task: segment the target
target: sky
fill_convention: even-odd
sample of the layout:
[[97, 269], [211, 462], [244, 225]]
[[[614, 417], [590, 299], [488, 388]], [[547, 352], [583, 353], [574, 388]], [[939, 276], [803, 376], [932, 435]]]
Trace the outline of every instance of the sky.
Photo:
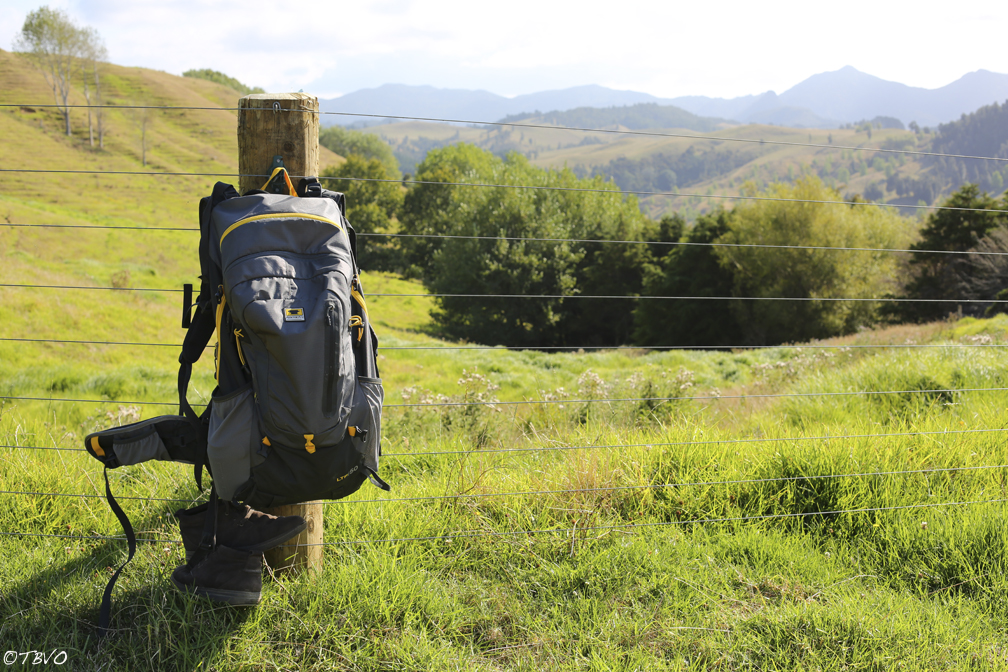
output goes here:
[[[211, 68], [272, 92], [301, 90], [325, 98], [390, 83], [484, 90], [507, 96], [591, 84], [664, 96], [703, 95], [728, 98], [771, 90], [781, 93], [811, 75], [851, 65], [868, 74], [914, 86], [937, 88], [979, 68], [1008, 74], [1008, 54], [1002, 34], [1008, 18], [1008, 2], [983, 0], [948, 3], [849, 0], [845, 2], [690, 2], [625, 0], [621, 2], [514, 0], [504, 4], [454, 0], [365, 0], [282, 4], [256, 0], [49, 0], [49, 6], [63, 8], [78, 23], [96, 28], [105, 39], [111, 62], [180, 74], [190, 68]], [[40, 0], [4, 0], [0, 18], [0, 48], [9, 50], [28, 12], [42, 5]]]

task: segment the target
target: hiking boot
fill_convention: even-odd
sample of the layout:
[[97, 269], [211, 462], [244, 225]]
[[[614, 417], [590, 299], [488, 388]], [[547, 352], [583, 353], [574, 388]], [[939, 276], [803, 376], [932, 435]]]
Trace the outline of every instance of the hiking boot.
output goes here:
[[[307, 526], [307, 522], [300, 516], [291, 516], [279, 517], [257, 511], [246, 505], [237, 505], [221, 499], [218, 504], [218, 515], [216, 533], [216, 543], [238, 550], [261, 552], [277, 546], [302, 532]], [[190, 509], [176, 511], [175, 515], [179, 521], [182, 538], [186, 554], [186, 561], [189, 562], [199, 545], [204, 532], [208, 503]]]
[[225, 602], [235, 606], [254, 606], [260, 601], [262, 586], [262, 553], [234, 549], [226, 546], [218, 545], [200, 562], [190, 569], [189, 564], [178, 566], [172, 574], [171, 581], [178, 589], [221, 602]]

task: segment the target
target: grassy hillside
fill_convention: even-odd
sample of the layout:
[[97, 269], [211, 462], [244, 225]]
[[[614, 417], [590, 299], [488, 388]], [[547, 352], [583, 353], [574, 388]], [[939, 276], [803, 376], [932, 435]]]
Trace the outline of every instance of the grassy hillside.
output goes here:
[[560, 126], [598, 128], [623, 126], [631, 129], [682, 128], [704, 132], [708, 132], [732, 125], [724, 119], [697, 116], [681, 108], [669, 105], [659, 105], [655, 103], [641, 103], [634, 105], [614, 106], [605, 108], [583, 107], [567, 110], [555, 110], [544, 113], [525, 113], [507, 116], [499, 121], [506, 122], [522, 122], [528, 124], [550, 124]]
[[[395, 488], [389, 496], [371, 487], [326, 506], [324, 567], [319, 577], [267, 575], [259, 608], [229, 609], [175, 592], [167, 578], [183, 558], [171, 512], [202, 498], [184, 465], [150, 464], [109, 472], [113, 488], [144, 540], [115, 591], [111, 639], [96, 640], [97, 605], [110, 572], [126, 555], [117, 522], [106, 505], [99, 465], [79, 448], [81, 437], [96, 428], [172, 411], [177, 365], [175, 347], [0, 341], [1, 395], [46, 400], [0, 399], [0, 404], [0, 623], [5, 650], [66, 650], [70, 669], [136, 670], [633, 669], [1002, 669], [1008, 666], [1008, 594], [1004, 492], [1008, 456], [1000, 429], [1008, 423], [1004, 350], [977, 346], [1008, 344], [1008, 316], [867, 331], [829, 343], [732, 352], [634, 350], [556, 353], [453, 348], [430, 335], [429, 298], [374, 296], [423, 292], [419, 284], [379, 273], [363, 278], [381, 341], [380, 363], [386, 388], [382, 474]], [[0, 185], [0, 282], [177, 289], [196, 275], [196, 232], [156, 229], [195, 226], [196, 200], [212, 183], [198, 178], [8, 174]], [[0, 288], [0, 338], [179, 343], [179, 293], [4, 288]], [[107, 150], [93, 151], [79, 132], [67, 139], [50, 112], [17, 110], [0, 112], [4, 166], [137, 170], [140, 158], [126, 113], [110, 113]], [[158, 115], [150, 162], [164, 170], [235, 172], [232, 112], [192, 112]], [[234, 93], [210, 82], [110, 66], [108, 97], [121, 102], [142, 93], [167, 104], [227, 105]], [[46, 102], [37, 77], [12, 55], [0, 52], [0, 102]], [[193, 380], [191, 399], [206, 398], [213, 385], [206, 356]], [[44, 223], [153, 227], [147, 231], [17, 227]], [[610, 140], [564, 151], [620, 156]], [[562, 131], [544, 130], [536, 142], [563, 144]], [[445, 137], [486, 131], [436, 127]], [[797, 132], [744, 126], [740, 133]], [[482, 406], [436, 406], [443, 402], [484, 401]], [[787, 155], [764, 147], [757, 161]]]
[[[847, 129], [825, 130], [794, 129], [753, 124], [724, 128], [705, 135], [750, 140], [757, 143], [737, 143], [714, 139], [676, 138], [569, 131], [556, 128], [473, 128], [421, 122], [405, 122], [371, 127], [365, 131], [378, 134], [390, 144], [408, 173], [430, 148], [456, 142], [470, 142], [496, 153], [520, 152], [542, 167], [568, 167], [583, 175], [600, 173], [614, 178], [621, 188], [648, 191], [680, 191], [688, 194], [737, 196], [748, 181], [760, 186], [773, 181], [790, 181], [810, 171], [845, 194], [868, 194], [871, 200], [914, 205], [923, 199], [919, 195], [889, 189], [891, 175], [908, 182], [920, 178], [922, 167], [918, 159], [875, 152], [759, 144], [758, 140], [909, 149], [926, 149], [930, 136], [894, 129], [873, 130], [870, 140], [866, 130]], [[642, 208], [654, 218], [672, 210], [693, 216], [732, 201], [692, 197], [642, 197]], [[700, 157], [706, 169], [701, 175], [681, 171], [675, 187], [670, 188], [659, 178], [662, 167], [684, 157], [688, 152]], [[704, 135], [687, 129], [667, 129], [671, 132]], [[928, 204], [938, 196], [936, 192], [923, 197]]]

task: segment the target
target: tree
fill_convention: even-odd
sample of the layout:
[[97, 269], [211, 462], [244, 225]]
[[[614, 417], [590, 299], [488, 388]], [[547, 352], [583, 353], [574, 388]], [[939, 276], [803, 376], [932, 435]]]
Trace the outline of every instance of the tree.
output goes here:
[[[440, 297], [434, 318], [446, 335], [478, 342], [530, 347], [555, 346], [616, 345], [629, 339], [634, 295], [640, 291], [642, 272], [649, 255], [646, 245], [609, 245], [585, 240], [642, 240], [650, 225], [633, 198], [625, 199], [616, 187], [600, 178], [580, 179], [571, 171], [536, 168], [516, 152], [501, 159], [472, 145], [462, 144], [432, 150], [417, 168], [417, 181], [429, 182], [411, 187], [403, 206], [403, 231], [424, 236], [402, 240], [407, 263], [434, 293], [477, 295]], [[556, 295], [624, 295], [630, 299], [571, 299]], [[436, 182], [497, 184], [501, 187], [470, 187]], [[514, 188], [510, 185], [530, 185], [560, 189]]]
[[140, 135], [140, 144], [142, 164], [145, 168], [147, 164], [146, 158], [148, 147], [148, 129], [152, 120], [152, 111], [147, 102], [133, 103], [128, 106], [129, 111], [128, 113]]
[[[925, 225], [921, 230], [921, 239], [910, 248], [916, 250], [967, 251], [977, 246], [981, 240], [1000, 227], [1008, 226], [1008, 197], [1001, 203], [981, 190], [977, 184], [966, 184], [947, 198], [942, 204], [946, 209], [937, 210], [930, 214]], [[912, 275], [904, 290], [904, 298], [929, 299], [948, 299], [949, 303], [903, 303], [898, 313], [904, 319], [920, 321], [938, 319], [957, 309], [956, 298], [986, 298], [960, 294], [968, 284], [963, 281], [962, 274], [966, 272], [962, 267], [957, 268], [957, 255], [914, 252], [911, 258]], [[979, 307], [966, 307], [967, 312], [977, 312]]]
[[[700, 216], [687, 234], [675, 239], [686, 244], [674, 247], [661, 259], [645, 268], [642, 293], [649, 296], [686, 297], [730, 297], [733, 287], [732, 269], [722, 267], [713, 247], [707, 246], [728, 232], [730, 213], [721, 210], [712, 214]], [[676, 345], [699, 346], [728, 346], [742, 343], [742, 331], [727, 301], [678, 299], [674, 300], [641, 300], [634, 313], [634, 342], [641, 345], [664, 346]]]
[[[1008, 227], [998, 226], [978, 241], [976, 245], [970, 249], [971, 254], [959, 256], [953, 263], [952, 268], [955, 280], [952, 291], [957, 298], [1004, 300], [1008, 286]], [[999, 312], [1006, 312], [1005, 304], [991, 304], [984, 310], [981, 304], [971, 306], [970, 312], [978, 315], [982, 313], [988, 315]]]
[[244, 95], [257, 94], [266, 93], [261, 87], [249, 87], [238, 80], [223, 73], [212, 69], [191, 69], [182, 73], [183, 77], [193, 78], [206, 80], [226, 86]]
[[75, 58], [80, 54], [82, 45], [82, 32], [62, 9], [51, 9], [47, 5], [29, 13], [20, 32], [15, 38], [14, 49], [27, 55], [42, 73], [53, 93], [54, 100], [64, 118], [66, 135], [71, 135], [70, 117], [68, 103]]
[[[772, 344], [829, 337], [852, 332], [877, 320], [881, 300], [896, 289], [891, 284], [897, 262], [892, 253], [859, 249], [820, 249], [825, 248], [861, 248], [890, 249], [906, 247], [912, 236], [912, 223], [891, 210], [844, 203], [839, 193], [826, 187], [817, 177], [805, 177], [793, 185], [775, 184], [760, 195], [790, 201], [768, 200], [737, 206], [728, 222], [728, 231], [717, 241], [733, 245], [714, 248], [722, 267], [733, 274], [733, 296], [759, 299], [732, 301], [732, 309], [747, 344]], [[798, 300], [768, 300], [785, 297]]]
[[341, 179], [323, 179], [324, 187], [346, 194], [347, 218], [358, 235], [358, 257], [361, 267], [368, 270], [397, 271], [403, 266], [398, 241], [365, 235], [394, 233], [398, 231], [396, 217], [403, 204], [403, 187], [397, 182], [386, 182], [380, 181], [391, 179], [384, 164], [377, 159], [369, 159], [352, 153], [343, 164], [326, 169], [322, 174], [322, 178], [365, 178], [372, 181]]
[[319, 144], [344, 157], [356, 154], [368, 159], [377, 159], [383, 163], [390, 178], [399, 179], [401, 175], [398, 162], [390, 146], [377, 135], [348, 129], [338, 126], [333, 126], [322, 129], [319, 135]]
[[94, 28], [89, 27], [81, 30], [81, 44], [80, 63], [84, 94], [88, 105], [88, 124], [90, 145], [94, 147], [94, 130], [92, 114], [92, 101], [90, 87], [90, 83], [93, 78], [95, 102], [95, 114], [97, 125], [99, 147], [104, 149], [104, 135], [103, 112], [100, 82], [100, 63], [107, 58], [107, 51], [101, 37]]

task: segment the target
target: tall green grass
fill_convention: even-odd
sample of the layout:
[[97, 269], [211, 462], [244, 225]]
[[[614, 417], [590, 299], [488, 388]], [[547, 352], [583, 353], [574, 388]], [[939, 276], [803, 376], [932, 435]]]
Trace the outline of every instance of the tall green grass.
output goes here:
[[[325, 562], [321, 577], [266, 577], [263, 603], [255, 609], [226, 608], [176, 593], [166, 579], [182, 558], [170, 512], [201, 497], [182, 465], [150, 464], [111, 471], [112, 487], [147, 540], [116, 591], [115, 635], [99, 646], [94, 629], [97, 599], [111, 569], [122, 559], [122, 543], [87, 537], [119, 534], [116, 521], [104, 504], [98, 466], [83, 452], [19, 451], [0, 461], [0, 483], [5, 491], [92, 494], [92, 499], [25, 494], [0, 498], [0, 529], [39, 534], [69, 534], [74, 538], [3, 538], [4, 621], [0, 631], [13, 648], [67, 647], [76, 665], [87, 668], [110, 662], [118, 669], [387, 669], [711, 669], [988, 669], [1005, 665], [1005, 478], [1008, 460], [1000, 434], [960, 431], [1003, 427], [1008, 414], [1004, 392], [954, 392], [947, 398], [914, 393], [883, 404], [864, 393], [836, 399], [813, 397], [753, 398], [754, 409], [737, 400], [698, 399], [644, 408], [605, 402], [540, 405], [524, 411], [433, 407], [390, 411], [382, 474], [395, 486], [391, 496], [368, 486], [346, 500], [326, 504]], [[688, 397], [732, 377], [740, 393], [892, 390], [924, 371], [950, 390], [1000, 385], [997, 351], [949, 348], [814, 357], [791, 348], [754, 353], [557, 354], [550, 385], [591, 369], [586, 394], [631, 394], [642, 378], [667, 376]], [[53, 406], [4, 408], [0, 429], [11, 445], [55, 445], [74, 432]], [[442, 386], [453, 398], [494, 393], [495, 373], [465, 377], [453, 392], [439, 370], [413, 387]], [[519, 377], [541, 357], [529, 353], [501, 367]]]

